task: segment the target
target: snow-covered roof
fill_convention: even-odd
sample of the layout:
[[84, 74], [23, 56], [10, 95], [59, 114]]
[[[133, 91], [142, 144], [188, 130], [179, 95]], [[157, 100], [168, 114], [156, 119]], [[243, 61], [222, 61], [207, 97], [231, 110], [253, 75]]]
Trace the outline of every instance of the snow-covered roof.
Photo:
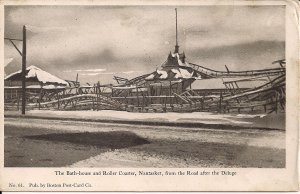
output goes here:
[[151, 74], [144, 79], [146, 80], [153, 80], [155, 75], [154, 74], [153, 72], [152, 74]]
[[111, 88], [113, 89], [117, 89], [121, 90], [122, 89], [126, 90], [131, 89], [136, 89], [136, 86], [131, 86], [133, 85], [129, 86], [115, 86]]
[[190, 72], [186, 69], [179, 68], [179, 69], [181, 76], [179, 77], [184, 78], [189, 78], [193, 77], [193, 75], [194, 71]]
[[168, 73], [166, 71], [162, 70], [158, 70], [156, 71], [158, 75], [159, 73], [160, 77], [158, 78], [162, 79], [166, 79], [168, 77]]
[[184, 53], [178, 54], [180, 53], [170, 53], [168, 57], [166, 62], [161, 66], [164, 67], [187, 67], [190, 65], [186, 62], [185, 58], [185, 54]]
[[191, 69], [181, 68], [175, 67], [173, 68], [164, 68], [161, 70], [157, 70], [145, 78], [147, 80], [153, 80], [157, 79], [161, 80], [170, 79], [176, 78], [174, 79], [185, 78], [183, 79], [193, 78], [194, 76], [194, 71]]
[[[44, 83], [44, 84], [48, 83], [46, 84], [52, 83], [64, 85], [68, 85], [68, 83], [66, 81], [59, 78], [33, 65], [26, 68], [26, 78], [35, 78], [40, 82]], [[14, 77], [21, 77], [22, 71], [23, 70], [19, 70], [19, 71], [13, 73], [9, 75], [5, 78], [5, 80], [9, 80], [14, 78], [17, 79]]]

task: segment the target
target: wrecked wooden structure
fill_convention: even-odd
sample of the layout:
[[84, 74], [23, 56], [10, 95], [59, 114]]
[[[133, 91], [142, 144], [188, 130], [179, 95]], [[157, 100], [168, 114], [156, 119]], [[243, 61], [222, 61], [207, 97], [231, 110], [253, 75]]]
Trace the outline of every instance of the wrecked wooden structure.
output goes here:
[[[226, 113], [231, 112], [273, 112], [284, 111], [285, 107], [285, 66], [278, 68], [249, 71], [224, 72], [204, 69], [199, 66], [186, 62], [184, 53], [180, 54], [176, 53], [170, 53], [167, 59], [163, 64], [161, 69], [148, 74], [142, 75], [132, 79], [128, 79], [114, 76], [118, 84], [100, 85], [99, 83], [92, 85], [81, 86], [78, 80], [74, 81], [68, 81], [62, 80], [36, 67], [32, 66], [28, 67], [27, 71], [26, 90], [26, 109], [80, 110], [101, 110], [105, 109], [116, 110], [123, 110], [137, 112], [165, 112], [169, 111], [182, 112], [202, 111]], [[20, 110], [22, 95], [21, 91], [20, 72], [16, 72], [6, 77], [4, 90], [5, 110]]]
[[[116, 101], [110, 98], [106, 91], [107, 86], [102, 86], [98, 83], [91, 86], [80, 86], [80, 82], [76, 81], [63, 80], [44, 71], [34, 66], [29, 66], [26, 71], [26, 109], [41, 109], [64, 110], [100, 110], [105, 109], [122, 110], [121, 105]], [[21, 107], [22, 93], [21, 78], [21, 71], [14, 72], [16, 73], [11, 74], [5, 78], [4, 97], [4, 106], [5, 110], [19, 110]]]
[[[78, 75], [75, 81], [60, 79], [32, 65], [26, 69], [26, 109], [35, 109], [72, 110], [101, 110], [105, 109], [118, 110], [123, 110], [135, 112], [166, 112], [170, 111], [181, 112], [203, 111], [224, 113], [233, 112], [276, 112], [285, 110], [285, 61], [281, 60], [273, 62], [281, 65], [277, 68], [242, 71], [232, 71], [225, 65], [227, 71], [220, 71], [211, 69], [204, 66], [195, 64], [187, 61], [184, 52], [180, 53], [177, 38], [177, 20], [176, 23], [176, 43], [174, 52], [170, 52], [165, 62], [162, 63], [161, 68], [147, 74], [130, 79], [114, 76], [116, 84], [100, 85], [99, 83], [82, 86], [78, 80]], [[19, 110], [22, 97], [21, 70], [6, 77], [4, 91], [5, 110]]]
[[184, 53], [180, 54], [176, 53], [170, 53], [166, 62], [164, 62], [161, 69], [145, 75], [129, 80], [123, 79], [122, 82], [119, 76], [118, 83], [112, 87], [112, 93], [111, 98], [120, 102], [125, 107], [127, 111], [150, 112], [160, 112], [173, 111], [184, 112], [199, 111], [220, 112], [224, 113], [231, 112], [263, 112], [284, 111], [285, 105], [285, 67], [248, 71], [229, 71], [225, 72], [212, 70], [198, 65], [186, 62]]

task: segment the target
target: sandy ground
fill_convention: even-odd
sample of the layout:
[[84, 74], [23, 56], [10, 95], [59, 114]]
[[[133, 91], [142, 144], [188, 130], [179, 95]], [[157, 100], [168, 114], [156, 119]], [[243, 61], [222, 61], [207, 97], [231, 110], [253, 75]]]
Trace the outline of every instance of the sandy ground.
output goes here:
[[108, 124], [93, 122], [86, 122], [20, 118], [5, 118], [5, 166], [56, 167], [64, 166], [77, 167], [259, 167], [280, 168], [285, 167], [285, 131], [279, 130], [238, 129], [231, 130], [196, 128], [189, 128], [117, 124]]

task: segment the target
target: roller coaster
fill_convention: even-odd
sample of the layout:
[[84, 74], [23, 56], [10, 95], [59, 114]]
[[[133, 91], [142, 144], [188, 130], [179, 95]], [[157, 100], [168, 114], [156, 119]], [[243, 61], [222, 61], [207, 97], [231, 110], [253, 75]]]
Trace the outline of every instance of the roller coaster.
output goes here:
[[[217, 71], [198, 65], [192, 63], [188, 63], [192, 69], [200, 75], [201, 79], [226, 78], [237, 78], [230, 81], [223, 81], [224, 86], [228, 89], [215, 95], [204, 94], [200, 94], [191, 89], [186, 89], [186, 91], [179, 93], [173, 91], [166, 96], [149, 96], [144, 92], [137, 93], [139, 90], [146, 89], [146, 78], [149, 74], [142, 75], [129, 80], [115, 76], [115, 80], [118, 82], [118, 86], [108, 85], [101, 85], [98, 83], [93, 85], [83, 86], [77, 84], [71, 87], [67, 87], [60, 89], [45, 89], [41, 88], [39, 93], [33, 93], [27, 92], [27, 109], [41, 109], [64, 110], [101, 110], [105, 109], [125, 111], [151, 112], [164, 112], [168, 111], [177, 112], [205, 111], [216, 112], [245, 111], [243, 110], [251, 111], [259, 109], [265, 112], [271, 112], [285, 109], [285, 67], [250, 71]], [[244, 90], [239, 90], [239, 84], [243, 82], [250, 82], [261, 79], [268, 80], [268, 81], [257, 87]], [[5, 101], [5, 110], [15, 109], [19, 109], [21, 96]], [[123, 96], [124, 92], [136, 90], [135, 94], [131, 97]], [[150, 103], [154, 97], [160, 99], [160, 104]], [[139, 101], [136, 103], [125, 103], [130, 101]], [[124, 101], [127, 97], [128, 101]]]

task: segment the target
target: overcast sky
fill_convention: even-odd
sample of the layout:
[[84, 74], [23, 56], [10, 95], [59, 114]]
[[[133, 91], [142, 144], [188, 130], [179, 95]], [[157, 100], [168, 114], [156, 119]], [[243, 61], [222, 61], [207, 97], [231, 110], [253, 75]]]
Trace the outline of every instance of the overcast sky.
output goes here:
[[[88, 82], [92, 83], [99, 80], [103, 83], [111, 83], [114, 75], [130, 78], [153, 71], [165, 61], [169, 52], [174, 50], [175, 38], [175, 11], [173, 6], [128, 6], [122, 7], [114, 6], [5, 6], [5, 37], [16, 38], [22, 38], [22, 26], [27, 25], [27, 65], [35, 65], [61, 78], [74, 80], [79, 72], [79, 80], [84, 83]], [[271, 62], [285, 57], [285, 8], [281, 6], [258, 6], [254, 7], [240, 6], [210, 6], [188, 7], [178, 6], [178, 27], [180, 51], [185, 51], [188, 61], [218, 70], [225, 70], [224, 64], [233, 70], [258, 69], [265, 67], [274, 67]], [[21, 58], [10, 42], [5, 41], [5, 69], [5, 73], [8, 74], [21, 68]]]

